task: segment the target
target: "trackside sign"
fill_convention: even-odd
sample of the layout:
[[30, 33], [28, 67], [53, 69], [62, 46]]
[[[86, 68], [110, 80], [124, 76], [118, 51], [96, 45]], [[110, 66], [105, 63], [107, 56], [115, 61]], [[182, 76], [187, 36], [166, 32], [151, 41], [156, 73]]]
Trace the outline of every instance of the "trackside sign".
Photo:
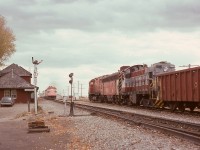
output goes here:
[[29, 91], [33, 92], [35, 90], [33, 89], [24, 89], [24, 91]]

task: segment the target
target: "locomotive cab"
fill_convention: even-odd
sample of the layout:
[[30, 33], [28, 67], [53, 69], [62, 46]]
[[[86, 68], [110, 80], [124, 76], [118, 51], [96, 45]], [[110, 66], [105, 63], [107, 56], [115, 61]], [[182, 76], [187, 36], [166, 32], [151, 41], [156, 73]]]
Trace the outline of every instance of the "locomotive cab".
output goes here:
[[149, 99], [151, 102], [149, 103], [153, 104], [150, 106], [163, 107], [163, 105], [164, 105], [162, 101], [158, 99], [160, 92], [159, 94], [160, 89], [160, 85], [159, 85], [157, 80], [157, 76], [163, 74], [170, 72], [175, 71], [175, 65], [174, 65], [170, 63], [165, 61], [161, 61], [161, 62], [156, 63], [152, 65], [148, 68], [149, 80]]
[[99, 101], [101, 98], [103, 94], [102, 82], [103, 78], [107, 77], [109, 75], [103, 75], [105, 76], [101, 76], [93, 79], [89, 82], [89, 91], [88, 96], [89, 94], [89, 100], [92, 101]]
[[[131, 93], [129, 93], [129, 101], [133, 104], [151, 107], [153, 107], [157, 101], [156, 101], [157, 99], [159, 88], [157, 84], [156, 77], [157, 75], [162, 74], [168, 72], [174, 71], [175, 70], [175, 66], [172, 64], [168, 62], [163, 61], [154, 64], [149, 67], [145, 66], [136, 71], [132, 72], [134, 73], [131, 73], [136, 75], [132, 76], [132, 81], [136, 82], [135, 83], [135, 89], [134, 87]], [[142, 73], [139, 73], [140, 72]]]
[[89, 97], [90, 102], [91, 101], [94, 94], [94, 80], [91, 80], [89, 83], [89, 95], [88, 93]]

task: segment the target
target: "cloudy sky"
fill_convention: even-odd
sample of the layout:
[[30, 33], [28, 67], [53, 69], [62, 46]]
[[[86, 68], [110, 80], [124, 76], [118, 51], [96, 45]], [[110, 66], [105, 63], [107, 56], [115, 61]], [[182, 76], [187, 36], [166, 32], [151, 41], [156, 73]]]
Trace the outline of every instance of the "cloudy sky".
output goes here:
[[5, 0], [7, 1], [0, 0], [0, 14], [6, 18], [7, 24], [13, 31], [16, 36], [16, 51], [5, 65], [15, 63], [23, 67], [29, 71], [33, 72], [33, 65], [31, 61], [31, 57], [43, 61], [38, 67], [39, 74], [38, 79], [38, 85], [41, 91], [45, 90], [49, 85], [53, 85], [57, 87], [60, 94], [67, 94], [68, 88], [69, 73], [74, 72], [74, 81], [76, 89], [79, 81], [79, 88], [82, 83], [82, 95], [87, 95], [88, 91], [88, 82], [93, 78], [98, 76], [115, 72], [123, 65], [147, 64], [149, 65], [161, 61], [168, 61], [176, 65], [178, 69], [182, 65], [200, 65], [200, 0], [117, 0]]

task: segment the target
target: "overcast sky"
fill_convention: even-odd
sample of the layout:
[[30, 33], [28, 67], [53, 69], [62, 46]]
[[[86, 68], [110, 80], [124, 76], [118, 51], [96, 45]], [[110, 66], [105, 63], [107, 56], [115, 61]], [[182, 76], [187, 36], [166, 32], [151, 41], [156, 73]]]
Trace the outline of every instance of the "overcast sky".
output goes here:
[[77, 82], [81, 83], [83, 89], [82, 94], [87, 96], [88, 90], [88, 82], [93, 78], [98, 76], [115, 72], [123, 65], [147, 64], [148, 65], [161, 61], [168, 61], [178, 66], [191, 64], [194, 65], [200, 65], [200, 0], [103, 0], [5, 0], [7, 1], [0, 0], [0, 14], [6, 18], [7, 24], [13, 31], [16, 36], [16, 53], [5, 63], [8, 65], [15, 63], [25, 68], [33, 73], [33, 65], [31, 61], [31, 57], [43, 61], [38, 67], [39, 76], [38, 77], [38, 85], [41, 91], [45, 90], [49, 85], [53, 85], [57, 87], [60, 94], [67, 94], [68, 84], [69, 79], [68, 74], [74, 72], [74, 80], [77, 93]]

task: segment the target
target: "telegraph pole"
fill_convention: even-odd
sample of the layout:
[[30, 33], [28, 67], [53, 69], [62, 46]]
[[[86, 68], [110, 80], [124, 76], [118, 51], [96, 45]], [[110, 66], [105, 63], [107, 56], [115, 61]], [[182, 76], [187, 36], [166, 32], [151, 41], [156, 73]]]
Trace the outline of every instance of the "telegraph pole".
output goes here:
[[82, 97], [82, 90], [85, 88], [82, 88], [83, 83], [82, 85], [81, 83], [81, 89], [80, 87], [81, 91], [81, 99]]
[[81, 98], [82, 96], [82, 83], [81, 85]]
[[79, 80], [78, 82], [78, 98], [79, 96]]
[[35, 109], [35, 116], [37, 113], [38, 104], [37, 99], [37, 78], [38, 74], [37, 69], [37, 65], [38, 65], [43, 61], [41, 60], [42, 61], [34, 60], [32, 56], [32, 62], [34, 65], [34, 95]]
[[67, 86], [67, 95], [69, 99], [69, 86]]

